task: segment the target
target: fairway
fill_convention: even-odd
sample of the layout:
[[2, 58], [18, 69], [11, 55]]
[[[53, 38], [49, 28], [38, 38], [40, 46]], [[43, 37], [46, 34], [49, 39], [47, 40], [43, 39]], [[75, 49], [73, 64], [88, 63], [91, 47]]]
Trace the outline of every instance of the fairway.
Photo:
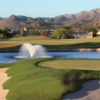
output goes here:
[[63, 60], [52, 60], [39, 63], [39, 66], [44, 67], [54, 68], [59, 69], [71, 69], [86, 70], [96, 70], [100, 71], [100, 60], [96, 60], [95, 58], [94, 60], [92, 59], [93, 60], [87, 59], [83, 60], [85, 59], [65, 59]]
[[99, 48], [100, 46], [100, 37], [96, 37], [83, 39], [60, 39], [52, 38], [44, 36], [27, 36], [25, 37], [14, 38], [6, 39], [0, 39], [0, 49], [9, 49], [7, 50], [12, 49], [19, 49], [20, 45], [22, 45], [24, 43], [39, 44], [43, 45], [48, 49], [69, 49], [73, 48], [71, 49], [80, 48]]

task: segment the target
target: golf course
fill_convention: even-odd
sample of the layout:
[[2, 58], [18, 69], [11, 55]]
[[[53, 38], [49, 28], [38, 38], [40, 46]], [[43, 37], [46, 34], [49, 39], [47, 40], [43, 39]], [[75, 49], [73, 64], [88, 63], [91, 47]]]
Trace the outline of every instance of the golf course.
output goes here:
[[26, 37], [13, 38], [7, 39], [0, 39], [0, 50], [14, 50], [19, 49], [20, 46], [24, 43], [39, 44], [40, 44], [47, 48], [48, 49], [69, 49], [84, 48], [99, 48], [100, 46], [100, 37], [96, 37], [84, 39], [60, 39], [52, 38], [44, 36], [28, 36]]
[[[0, 68], [9, 68], [6, 72], [9, 77], [12, 77], [4, 83], [3, 86], [4, 89], [9, 89], [9, 91], [5, 98], [8, 100], [60, 100], [64, 97], [63, 96], [74, 91], [76, 91], [82, 88], [81, 84], [84, 82], [94, 79], [100, 79], [100, 59], [96, 59], [78, 58], [57, 58], [51, 57], [53, 58], [35, 58], [23, 60], [17, 62], [7, 63], [0, 63]], [[20, 46], [24, 43], [39, 44], [43, 45], [45, 48], [50, 49], [68, 49], [87, 48], [94, 48], [96, 49], [100, 47], [100, 37], [96, 37], [84, 39], [58, 39], [42, 36], [26, 36], [28, 37], [23, 37], [7, 39], [0, 39], [0, 50], [19, 50]]]

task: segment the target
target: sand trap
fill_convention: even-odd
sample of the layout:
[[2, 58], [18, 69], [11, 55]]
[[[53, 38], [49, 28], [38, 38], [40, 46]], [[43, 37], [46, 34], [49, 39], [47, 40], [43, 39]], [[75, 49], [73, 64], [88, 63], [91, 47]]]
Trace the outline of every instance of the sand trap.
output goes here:
[[[93, 80], [86, 82], [82, 84], [82, 87], [84, 87], [79, 90], [75, 92], [70, 93], [64, 96], [62, 100], [100, 100], [100, 80]], [[7, 77], [7, 74], [4, 72], [10, 68], [0, 68], [0, 100], [7, 100], [5, 98], [9, 90], [4, 90], [2, 86], [2, 84], [10, 78], [11, 77]]]
[[100, 100], [100, 80], [93, 80], [86, 82], [82, 84], [82, 87], [84, 87], [79, 90], [75, 92], [70, 93], [64, 96], [62, 100]]
[[0, 68], [0, 100], [7, 100], [5, 98], [9, 90], [4, 90], [2, 86], [3, 83], [11, 77], [7, 77], [7, 74], [4, 72], [10, 68]]

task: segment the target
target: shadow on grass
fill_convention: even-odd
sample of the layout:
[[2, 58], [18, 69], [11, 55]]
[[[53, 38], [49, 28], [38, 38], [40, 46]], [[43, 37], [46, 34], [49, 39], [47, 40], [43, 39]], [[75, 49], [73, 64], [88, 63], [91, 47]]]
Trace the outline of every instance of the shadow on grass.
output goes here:
[[[95, 42], [88, 42], [84, 43], [80, 43], [74, 44], [69, 44], [55, 45], [42, 45], [48, 49], [72, 49], [85, 48], [99, 48], [100, 47], [100, 43], [99, 42], [93, 43]], [[0, 48], [0, 50], [17, 50], [18, 51], [21, 46], [22, 45], [16, 45], [18, 46], [14, 46], [8, 47]]]
[[3, 50], [11, 51], [12, 50], [19, 51], [19, 50], [21, 46], [22, 45], [17, 45], [15, 46], [8, 47], [0, 48], [0, 50], [4, 51]]
[[100, 42], [95, 42], [97, 43], [91, 42], [87, 42], [85, 43], [79, 43], [73, 44], [69, 44], [55, 45], [43, 45], [48, 49], [71, 49], [84, 48], [99, 48], [100, 46]]

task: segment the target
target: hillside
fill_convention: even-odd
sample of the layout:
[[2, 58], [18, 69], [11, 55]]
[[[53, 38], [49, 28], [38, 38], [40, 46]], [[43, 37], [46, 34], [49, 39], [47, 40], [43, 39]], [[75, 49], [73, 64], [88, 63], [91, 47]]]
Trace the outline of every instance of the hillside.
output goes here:
[[81, 24], [82, 26], [84, 22], [84, 26], [87, 27], [91, 26], [95, 27], [96, 25], [96, 23], [100, 23], [100, 7], [99, 9], [95, 9], [90, 11], [84, 11], [80, 12], [77, 14], [67, 14], [58, 16], [54, 18], [45, 18], [37, 17], [39, 18], [34, 18], [23, 16], [18, 16], [12, 15], [9, 17], [5, 19], [4, 19], [0, 17], [0, 28], [4, 27], [5, 26], [11, 29], [18, 29], [20, 25], [21, 26], [30, 27], [30, 26], [32, 27], [43, 26], [50, 27], [54, 27], [58, 25], [64, 25], [69, 26], [69, 25], [73, 27], [73, 28], [77, 27], [81, 27]]

